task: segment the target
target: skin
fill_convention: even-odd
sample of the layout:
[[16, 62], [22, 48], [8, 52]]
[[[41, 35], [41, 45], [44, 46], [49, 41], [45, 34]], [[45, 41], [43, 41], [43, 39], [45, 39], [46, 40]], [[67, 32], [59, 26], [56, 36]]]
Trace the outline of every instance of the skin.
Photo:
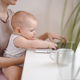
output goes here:
[[8, 16], [7, 11], [8, 6], [11, 5], [15, 5], [17, 1], [15, 0], [0, 0], [0, 17], [5, 21], [6, 21]]

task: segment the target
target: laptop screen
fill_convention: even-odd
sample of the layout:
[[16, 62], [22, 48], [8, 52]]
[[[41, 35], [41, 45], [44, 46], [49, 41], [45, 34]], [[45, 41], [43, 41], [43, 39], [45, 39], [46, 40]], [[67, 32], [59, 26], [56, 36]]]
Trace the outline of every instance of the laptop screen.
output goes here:
[[80, 76], [79, 78], [80, 74], [80, 41], [75, 52], [74, 63], [74, 78], [79, 79], [80, 80]]

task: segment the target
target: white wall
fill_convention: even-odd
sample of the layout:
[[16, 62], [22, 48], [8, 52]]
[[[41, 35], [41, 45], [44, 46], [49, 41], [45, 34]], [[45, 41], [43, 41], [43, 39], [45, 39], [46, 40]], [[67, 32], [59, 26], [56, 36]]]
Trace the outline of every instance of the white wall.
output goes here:
[[[63, 8], [65, 0], [18, 0], [17, 4], [14, 6], [9, 6], [9, 8], [13, 10], [15, 12], [21, 10], [22, 10], [32, 13], [36, 18], [38, 22], [38, 26], [36, 32], [37, 30], [37, 35], [35, 36], [37, 36], [47, 31], [52, 31], [56, 33], [60, 34], [61, 19], [62, 17]], [[66, 12], [65, 16], [66, 14], [64, 22], [65, 25], [65, 23], [68, 18], [68, 17], [70, 14], [72, 10], [72, 4], [73, 0], [68, 0], [68, 3]]]

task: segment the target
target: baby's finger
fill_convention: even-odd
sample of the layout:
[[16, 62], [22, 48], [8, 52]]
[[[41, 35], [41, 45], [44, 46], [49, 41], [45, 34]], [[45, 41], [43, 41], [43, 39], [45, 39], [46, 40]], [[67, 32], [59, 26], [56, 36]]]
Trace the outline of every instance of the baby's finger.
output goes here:
[[62, 41], [65, 45], [66, 41], [65, 37], [62, 37]]
[[55, 45], [52, 49], [55, 50], [53, 49], [57, 50], [56, 49]]
[[54, 44], [53, 48], [56, 49], [58, 45], [55, 43]]

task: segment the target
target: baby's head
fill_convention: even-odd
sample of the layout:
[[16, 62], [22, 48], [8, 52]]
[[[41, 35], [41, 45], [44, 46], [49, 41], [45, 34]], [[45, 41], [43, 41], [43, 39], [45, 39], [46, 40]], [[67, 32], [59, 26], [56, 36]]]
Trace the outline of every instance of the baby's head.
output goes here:
[[30, 39], [34, 37], [36, 33], [35, 30], [37, 26], [37, 22], [34, 16], [31, 14], [25, 11], [19, 11], [15, 13], [12, 18], [11, 23], [11, 24], [13, 28], [13, 33], [19, 35], [20, 35], [28, 39]]

